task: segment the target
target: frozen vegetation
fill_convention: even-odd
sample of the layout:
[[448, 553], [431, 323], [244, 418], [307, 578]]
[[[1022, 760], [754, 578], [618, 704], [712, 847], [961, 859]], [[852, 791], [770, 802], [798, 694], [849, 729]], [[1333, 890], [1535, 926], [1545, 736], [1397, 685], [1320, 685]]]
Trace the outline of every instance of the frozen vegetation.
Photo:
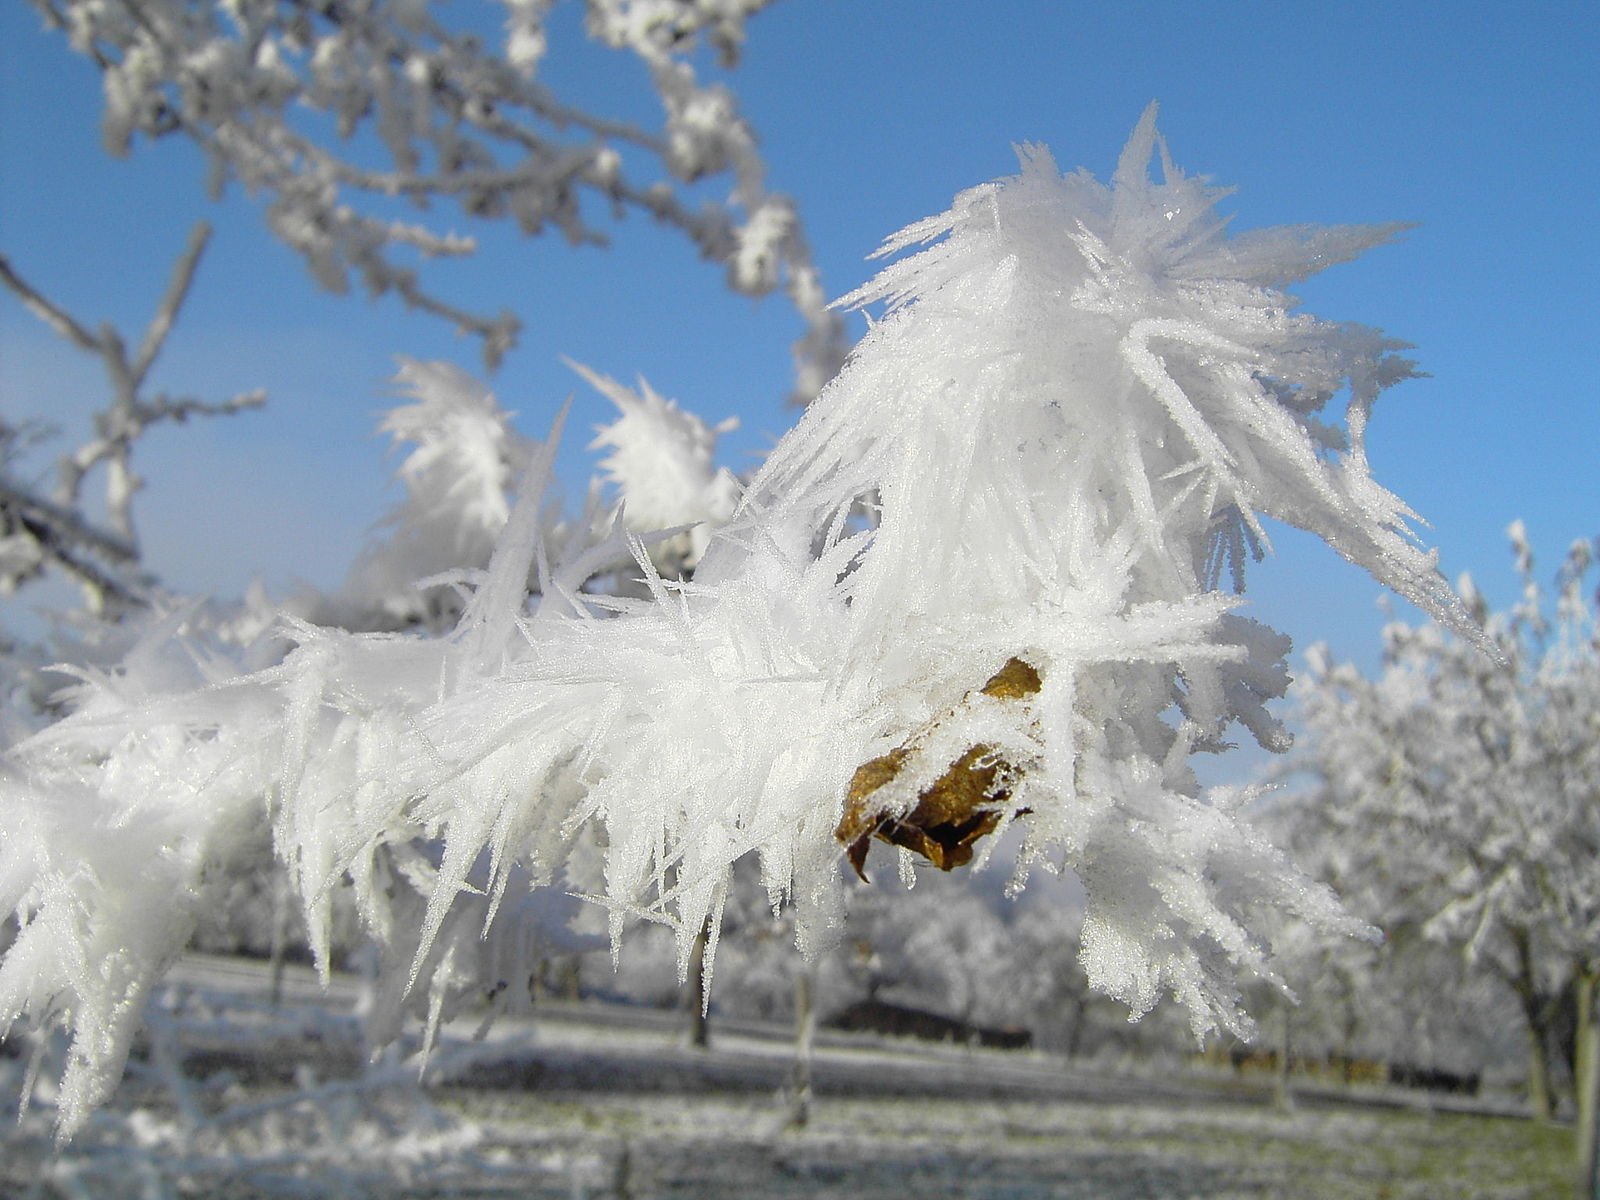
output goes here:
[[[233, 183], [266, 200], [261, 212], [272, 235], [298, 254], [321, 287], [343, 294], [355, 283], [371, 296], [392, 295], [476, 338], [491, 367], [516, 345], [522, 323], [512, 312], [477, 312], [442, 295], [414, 261], [472, 255], [478, 245], [439, 213], [505, 219], [529, 237], [552, 231], [574, 245], [605, 245], [607, 228], [591, 212], [645, 214], [723, 267], [729, 288], [755, 297], [781, 289], [807, 327], [794, 349], [796, 397], [808, 400], [836, 369], [845, 349], [841, 323], [829, 310], [792, 199], [768, 189], [756, 138], [730, 89], [702, 80], [692, 60], [703, 43], [727, 66], [738, 60], [746, 18], [771, 0], [586, 0], [586, 32], [595, 42], [636, 58], [661, 106], [660, 129], [604, 117], [556, 92], [540, 68], [549, 49], [550, 0], [502, 0], [499, 30], [491, 13], [466, 14], [414, 1], [356, 5], [243, 0], [197, 5], [170, 0], [30, 0], [46, 26], [62, 34], [103, 73], [102, 141], [115, 156], [167, 138], [192, 142], [202, 155], [214, 194]], [[719, 196], [692, 185], [709, 178], [724, 185]]]
[[[1371, 677], [1315, 647], [1297, 688], [1309, 735], [1296, 760], [1309, 784], [1281, 816], [1299, 859], [1338, 887], [1350, 908], [1363, 913], [1391, 934], [1385, 972], [1413, 994], [1445, 985], [1453, 993], [1492, 991], [1511, 1012], [1501, 1020], [1525, 1041], [1530, 1105], [1542, 1117], [1557, 1111], [1556, 1074], [1570, 1074], [1581, 1111], [1600, 1097], [1600, 1058], [1593, 1057], [1600, 964], [1600, 643], [1600, 594], [1590, 583], [1600, 542], [1585, 539], [1571, 546], [1550, 592], [1537, 580], [1526, 532], [1519, 520], [1509, 529], [1521, 586], [1516, 604], [1493, 613], [1470, 577], [1460, 582], [1474, 618], [1499, 653], [1491, 658], [1431, 623], [1389, 625], [1382, 665]], [[1345, 948], [1327, 947], [1325, 978], [1364, 973]]]
[[[434, 614], [443, 632], [372, 635], [286, 618], [275, 661], [213, 629], [194, 605], [157, 605], [119, 663], [79, 668], [68, 715], [10, 751], [0, 796], [9, 836], [0, 863], [0, 896], [17, 921], [0, 973], [0, 1020], [57, 1018], [73, 1032], [58, 1104], [63, 1131], [75, 1131], [115, 1085], [149, 991], [192, 931], [199, 887], [263, 821], [299, 895], [315, 958], [328, 966], [333, 892], [349, 879], [358, 914], [385, 947], [389, 1033], [412, 1001], [433, 1028], [473, 978], [520, 953], [519, 898], [561, 873], [607, 907], [614, 945], [635, 917], [677, 930], [680, 972], [703, 947], [709, 975], [733, 863], [754, 853], [770, 904], [789, 907], [806, 955], [838, 936], [844, 851], [860, 870], [874, 834], [946, 868], [985, 852], [1013, 821], [1023, 832], [1013, 886], [1038, 867], [1073, 872], [1086, 888], [1081, 957], [1090, 983], [1140, 1015], [1171, 993], [1196, 1030], [1248, 1030], [1237, 981], [1274, 977], [1274, 946], [1293, 918], [1338, 937], [1364, 930], [1237, 816], [1238, 794], [1203, 794], [1189, 764], [1239, 723], [1270, 750], [1286, 743], [1265, 703], [1285, 691], [1287, 639], [1231, 612], [1269, 516], [1302, 526], [1469, 636], [1476, 630], [1406, 528], [1406, 507], [1369, 477], [1362, 439], [1374, 399], [1412, 368], [1380, 334], [1295, 313], [1285, 286], [1390, 238], [1392, 226], [1229, 233], [1213, 208], [1222, 192], [1181, 172], [1159, 139], [1151, 107], [1106, 185], [1026, 148], [1018, 176], [964, 192], [947, 212], [889, 238], [882, 275], [840, 303], [878, 311], [862, 344], [738, 496], [711, 474], [704, 423], [591, 375], [623, 410], [605, 441], [623, 506], [562, 518], [545, 498], [561, 421], [541, 446], [510, 435], [491, 396], [452, 367], [406, 365], [415, 400], [386, 426], [417, 444], [401, 471], [411, 493], [385, 543], [354, 568], [357, 593], [431, 575], [460, 599]], [[653, 523], [671, 514], [660, 491], [680, 493], [686, 521], [723, 520], [708, 534], [630, 530], [630, 498]], [[637, 454], [639, 422], [653, 422], [657, 454]], [[663, 576], [661, 550], [694, 576]], [[453, 545], [463, 566], [438, 577]]]
[[[614, 945], [637, 917], [675, 929], [681, 971], [702, 951], [709, 976], [732, 864], [753, 854], [772, 905], [790, 907], [800, 948], [813, 955], [838, 935], [844, 851], [859, 868], [874, 834], [947, 868], [985, 851], [1014, 822], [1024, 831], [1013, 885], [1039, 867], [1076, 874], [1088, 896], [1080, 953], [1090, 984], [1142, 1015], [1170, 992], [1196, 1030], [1248, 1030], [1239, 981], [1274, 977], [1273, 948], [1298, 921], [1342, 937], [1363, 929], [1238, 817], [1239, 794], [1202, 794], [1190, 758], [1220, 748], [1235, 721], [1270, 750], [1286, 743], [1266, 704], [1287, 687], [1287, 639], [1231, 612], [1269, 516], [1303, 527], [1470, 637], [1475, 628], [1406, 527], [1407, 509], [1369, 476], [1362, 441], [1374, 401], [1412, 368], [1380, 334], [1299, 314], [1284, 287], [1388, 239], [1392, 227], [1292, 228], [1231, 236], [1214, 208], [1223, 193], [1172, 164], [1150, 109], [1106, 184], [1025, 148], [1020, 175], [962, 193], [951, 209], [888, 240], [889, 266], [841, 304], [877, 309], [871, 331], [707, 537], [673, 552], [693, 577], [664, 577], [649, 547], [682, 533], [629, 530], [629, 495], [674, 487], [703, 523], [719, 504], [700, 422], [595, 377], [624, 411], [609, 440], [623, 506], [564, 518], [545, 499], [560, 422], [542, 445], [513, 440], [488, 394], [450, 367], [406, 367], [418, 404], [392, 415], [388, 428], [419, 443], [401, 472], [413, 496], [355, 578], [385, 584], [439, 572], [440, 522], [461, 529], [463, 552], [498, 523], [489, 560], [445, 576], [460, 598], [439, 633], [364, 634], [289, 617], [275, 627], [286, 646], [274, 662], [211, 631], [193, 604], [158, 604], [118, 664], [78, 668], [67, 715], [10, 751], [0, 790], [7, 836], [0, 893], [17, 926], [0, 971], [0, 1017], [62, 1020], [74, 1034], [58, 1104], [63, 1131], [76, 1130], [116, 1083], [148, 992], [191, 933], [202, 885], [264, 821], [303, 905], [313, 954], [327, 969], [333, 894], [348, 879], [360, 918], [384, 945], [393, 1033], [407, 997], [433, 1027], [493, 954], [516, 954], [518, 898], [565, 870], [578, 841], [597, 849], [569, 880], [608, 908]], [[654, 420], [658, 454], [630, 455], [630, 428]], [[507, 462], [520, 472], [514, 503], [500, 511]]]
[[[221, 604], [169, 594], [140, 562], [133, 450], [150, 429], [259, 405], [156, 393], [149, 384], [210, 237], [198, 228], [141, 340], [77, 320], [1, 257], [0, 285], [106, 370], [112, 395], [50, 489], [17, 469], [41, 431], [0, 423], [0, 592], [62, 575], [84, 598], [43, 647], [0, 640], [0, 1090], [24, 1106], [3, 1144], [0, 1186], [28, 1195], [1536, 1196], [1561, 1132], [1522, 1121], [1412, 1113], [1397, 1092], [1301, 1088], [1296, 1112], [1265, 1112], [1266, 1084], [1181, 1070], [1204, 1038], [1247, 1058], [1267, 1016], [1279, 1065], [1326, 1063], [1371, 1076], [1500, 1074], [1493, 1098], [1520, 1105], [1498, 1030], [1527, 1027], [1528, 1103], [1551, 1116], [1569, 1077], [1584, 1121], [1600, 1080], [1594, 603], [1584, 589], [1596, 547], [1574, 547], [1550, 618], [1519, 534], [1524, 602], [1504, 615], [1442, 579], [1406, 505], [1371, 477], [1364, 441], [1376, 401], [1415, 369], [1384, 333], [1303, 313], [1290, 288], [1393, 238], [1398, 225], [1234, 231], [1217, 209], [1226, 192], [1176, 166], [1149, 107], [1106, 181], [1023, 145], [1017, 174], [970, 189], [884, 242], [877, 276], [829, 306], [791, 201], [767, 187], [755, 137], [728, 91], [698, 77], [697, 44], [733, 61], [758, 0], [588, 0], [586, 34], [639, 60], [663, 109], [658, 131], [576, 110], [543, 84], [547, 2], [507, 0], [495, 47], [428, 4], [36, 0], [41, 15], [102, 71], [109, 148], [180, 136], [202, 148], [216, 184], [243, 183], [323, 286], [394, 294], [476, 336], [491, 367], [515, 342], [517, 320], [457, 307], [395, 254], [471, 254], [432, 206], [600, 242], [585, 196], [649, 214], [723, 267], [736, 292], [785, 292], [802, 320], [793, 391], [805, 412], [748, 478], [717, 465], [718, 425], [653, 389], [571, 364], [618, 412], [594, 437], [598, 474], [576, 507], [555, 498], [563, 411], [540, 440], [519, 431], [491, 387], [454, 364], [401, 359], [389, 435], [405, 496], [334, 590]], [[1312, 735], [1299, 789], [1203, 788], [1195, 764], [1242, 736], [1284, 752], [1289, 639], [1237, 611], [1276, 520], [1309, 532], [1423, 610], [1425, 622], [1394, 629], [1377, 679], [1315, 653], [1299, 696]], [[787, 1037], [725, 1017], [797, 1016], [801, 1048], [840, 1001], [928, 1003], [945, 1027], [1035, 1041], [1013, 1056], [823, 1035], [810, 1055], [811, 1121]], [[263, 1001], [260, 970], [181, 956], [193, 945], [280, 955], [303, 947], [330, 999], [292, 971], [288, 1003]], [[533, 1005], [550, 962], [610, 945], [609, 982], [573, 965], [568, 984], [628, 993], [632, 1007]], [[645, 1007], [681, 987], [725, 1023], [711, 1050], [691, 1053]], [[1141, 1075], [1104, 1069], [1135, 1024], [1154, 1055]], [[864, 313], [868, 332], [846, 357], [841, 311]]]
[[[633, 1008], [551, 1003], [536, 1024], [508, 1019], [483, 1042], [472, 1042], [470, 1022], [445, 1031], [425, 1088], [398, 1055], [364, 1069], [358, 981], [336, 975], [330, 998], [309, 971], [290, 970], [280, 1007], [266, 1002], [267, 970], [222, 959], [190, 959], [162, 990], [133, 1066], [116, 1097], [57, 1153], [47, 1113], [32, 1112], [0, 1134], [0, 1194], [44, 1200], [188, 1197], [496, 1197], [717, 1200], [741, 1198], [1081, 1197], [1087, 1200], [1284, 1197], [1521, 1200], [1556, 1195], [1566, 1135], [1552, 1127], [1487, 1113], [1430, 1111], [1426, 1099], [1389, 1090], [1304, 1090], [1296, 1113], [1273, 1113], [1264, 1080], [1173, 1067], [1086, 1066], [1043, 1054], [940, 1047], [860, 1035], [823, 1035], [814, 1054], [815, 1100], [803, 1129], [788, 1123], [793, 1048], [786, 1027], [740, 1021], [722, 1029], [709, 1052], [686, 1048], [679, 1017]], [[0, 1057], [0, 1076], [12, 1087], [24, 1063]]]

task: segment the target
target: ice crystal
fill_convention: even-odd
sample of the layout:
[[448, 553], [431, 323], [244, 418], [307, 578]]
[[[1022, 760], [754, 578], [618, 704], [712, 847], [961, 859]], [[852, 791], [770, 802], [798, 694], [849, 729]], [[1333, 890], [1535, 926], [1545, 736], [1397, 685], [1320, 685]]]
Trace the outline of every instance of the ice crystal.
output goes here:
[[[1435, 615], [1459, 624], [1453, 595], [1406, 529], [1407, 509], [1369, 476], [1362, 438], [1375, 396], [1412, 369], [1381, 334], [1297, 313], [1285, 286], [1392, 237], [1395, 226], [1228, 234], [1216, 189], [1171, 165], [1149, 111], [1137, 127], [1109, 185], [1025, 147], [1019, 175], [960, 194], [950, 210], [891, 237], [883, 254], [901, 256], [842, 304], [879, 310], [870, 333], [704, 542], [691, 579], [662, 578], [643, 539], [628, 537], [641, 591], [634, 598], [584, 589], [624, 543], [619, 521], [552, 544], [543, 513], [554, 439], [532, 452], [517, 501], [453, 633], [435, 640], [295, 627], [296, 650], [272, 670], [147, 689], [135, 669], [85, 682], [81, 711], [13, 752], [0, 795], [7, 838], [0, 889], [19, 921], [0, 979], [0, 1019], [58, 1012], [77, 1032], [66, 1127], [106, 1092], [132, 1034], [128, 1004], [183, 941], [184, 905], [198, 871], [225, 857], [238, 813], [265, 804], [322, 948], [327, 891], [344, 876], [412, 982], [431, 973], [463, 899], [495, 921], [508, 888], [551, 880], [579, 828], [603, 826], [612, 936], [638, 915], [674, 928], [684, 963], [708, 918], [714, 936], [734, 861], [754, 853], [767, 890], [792, 903], [802, 946], [823, 946], [837, 923], [841, 820], [859, 769], [898, 751], [897, 767], [872, 794], [874, 829], [908, 819], [955, 763], [995, 773], [985, 798], [962, 801], [988, 828], [1025, 827], [1018, 881], [1038, 863], [1078, 873], [1089, 895], [1083, 958], [1093, 984], [1141, 1012], [1172, 992], [1199, 1029], [1245, 1027], [1236, 980], [1272, 975], [1272, 942], [1289, 914], [1350, 931], [1334, 901], [1197, 784], [1191, 754], [1220, 747], [1235, 720], [1273, 749], [1285, 739], [1264, 705], [1285, 690], [1287, 639], [1232, 612], [1245, 558], [1268, 543], [1265, 517], [1306, 528]], [[399, 935], [389, 915], [396, 866], [423, 852], [421, 940]], [[703, 428], [642, 396], [620, 405], [680, 431], [681, 456], [708, 482]], [[1027, 668], [1039, 683], [1001, 700], [983, 690], [1002, 670]], [[612, 431], [619, 474], [628, 440]]]

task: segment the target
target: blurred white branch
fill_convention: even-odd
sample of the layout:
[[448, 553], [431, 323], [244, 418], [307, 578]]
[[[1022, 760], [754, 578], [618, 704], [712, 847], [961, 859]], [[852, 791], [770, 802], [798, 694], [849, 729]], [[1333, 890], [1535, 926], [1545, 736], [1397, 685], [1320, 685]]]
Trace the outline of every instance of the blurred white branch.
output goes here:
[[[746, 18], [770, 0], [585, 1], [588, 36], [640, 59], [663, 106], [663, 128], [657, 133], [562, 102], [538, 77], [550, 4], [505, 1], [504, 41], [496, 47], [475, 30], [445, 24], [446, 9], [421, 3], [370, 6], [342, 0], [241, 0], [228, 4], [188, 4], [165, 0], [33, 0], [45, 21], [100, 67], [105, 81], [104, 138], [112, 153], [126, 153], [137, 137], [187, 136], [208, 158], [213, 192], [233, 180], [266, 199], [266, 218], [273, 233], [298, 252], [323, 288], [344, 293], [353, 274], [372, 295], [391, 294], [479, 339], [491, 370], [515, 344], [522, 323], [508, 311], [493, 317], [445, 299], [393, 253], [398, 247], [430, 257], [472, 254], [476, 244], [448, 228], [397, 223], [384, 206], [397, 197], [426, 213], [435, 200], [451, 199], [465, 217], [511, 218], [528, 237], [553, 229], [570, 243], [602, 245], [608, 240], [587, 208], [596, 201], [615, 218], [635, 209], [687, 237], [706, 258], [725, 265], [730, 288], [753, 297], [783, 289], [807, 325], [796, 345], [796, 398], [808, 399], [837, 371], [846, 350], [840, 319], [826, 308], [793, 202], [767, 190], [755, 136], [727, 88], [703, 82], [685, 58], [705, 39], [729, 66], [736, 60]], [[717, 174], [733, 176], [727, 199], [702, 202], [689, 189]], [[374, 163], [373, 144], [357, 134], [372, 134], [388, 163]], [[447, 15], [465, 27], [472, 17]]]

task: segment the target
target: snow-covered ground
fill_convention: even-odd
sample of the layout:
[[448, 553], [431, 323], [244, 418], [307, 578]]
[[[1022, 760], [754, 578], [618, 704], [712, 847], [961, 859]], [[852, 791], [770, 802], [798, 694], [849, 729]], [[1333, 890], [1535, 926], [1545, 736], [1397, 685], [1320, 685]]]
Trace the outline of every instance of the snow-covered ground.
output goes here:
[[[804, 1129], [790, 1124], [793, 1047], [782, 1026], [715, 1022], [710, 1050], [687, 1048], [673, 1014], [615, 1006], [542, 1004], [537, 1022], [504, 1021], [478, 1042], [469, 1023], [447, 1028], [420, 1088], [416, 1062], [394, 1054], [365, 1069], [357, 980], [340, 976], [325, 996], [307, 972], [290, 968], [278, 1007], [265, 1002], [266, 973], [259, 964], [196, 957], [179, 964], [116, 1102], [62, 1151], [51, 1146], [48, 1095], [0, 1135], [0, 1195], [7, 1197], [266, 1197], [270, 1196], [656, 1198], [664, 1200], [806, 1197], [1110, 1198], [1223, 1197], [1537, 1197], [1558, 1194], [1569, 1133], [1500, 1115], [1429, 1112], [1385, 1093], [1302, 1093], [1295, 1113], [1274, 1113], [1262, 1082], [1179, 1072], [1093, 1073], [1041, 1054], [977, 1050], [823, 1032], [813, 1059], [814, 1103]], [[0, 1094], [18, 1094], [27, 1060], [0, 1057]]]

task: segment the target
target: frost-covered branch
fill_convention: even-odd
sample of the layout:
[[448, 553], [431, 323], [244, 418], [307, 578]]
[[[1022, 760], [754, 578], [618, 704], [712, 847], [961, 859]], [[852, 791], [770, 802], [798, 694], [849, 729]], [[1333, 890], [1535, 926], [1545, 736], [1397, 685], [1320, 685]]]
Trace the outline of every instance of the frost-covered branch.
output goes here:
[[191, 231], [185, 248], [174, 267], [171, 278], [141, 341], [137, 354], [127, 366], [135, 391], [141, 387], [165, 344], [190, 291], [199, 265], [212, 233], [210, 225], [199, 221]]
[[4, 517], [6, 561], [0, 571], [0, 590], [8, 594], [46, 565], [57, 566], [88, 589], [120, 604], [132, 603], [142, 594], [121, 575], [121, 569], [136, 563], [137, 555], [129, 543], [90, 524], [82, 514], [56, 505], [0, 477], [0, 517]]
[[[1364, 931], [1242, 819], [1236, 792], [1206, 793], [1191, 765], [1240, 725], [1272, 750], [1287, 740], [1267, 705], [1286, 691], [1288, 639], [1235, 613], [1238, 596], [1215, 589], [1216, 564], [1265, 539], [1269, 517], [1300, 525], [1470, 637], [1470, 620], [1409, 532], [1406, 507], [1372, 479], [1359, 445], [1375, 395], [1410, 372], [1388, 339], [1297, 312], [1287, 285], [1390, 237], [1392, 226], [1229, 236], [1214, 207], [1224, 193], [1172, 165], [1150, 110], [1135, 131], [1108, 186], [1029, 147], [1017, 176], [973, 189], [885, 244], [894, 261], [840, 304], [878, 309], [871, 333], [737, 497], [709, 468], [709, 429], [656, 397], [591, 376], [625, 414], [605, 436], [609, 470], [641, 498], [672, 480], [659, 520], [726, 520], [688, 545], [693, 577], [663, 576], [649, 543], [619, 518], [561, 524], [549, 495], [555, 438], [524, 448], [520, 482], [484, 566], [453, 573], [462, 604], [443, 636], [364, 635], [292, 621], [292, 652], [265, 670], [185, 642], [177, 611], [115, 670], [83, 673], [73, 714], [13, 751], [0, 784], [0, 904], [17, 912], [18, 935], [0, 967], [0, 1022], [59, 1014], [75, 1037], [60, 1112], [71, 1130], [115, 1083], [141, 996], [192, 927], [196, 878], [225, 859], [263, 810], [305, 907], [313, 952], [327, 965], [332, 888], [347, 877], [365, 921], [388, 943], [396, 988], [427, 995], [468, 934], [559, 873], [583, 830], [600, 833], [606, 861], [592, 897], [608, 909], [613, 940], [637, 917], [671, 928], [686, 964], [700, 929], [719, 930], [734, 862], [753, 855], [771, 903], [792, 905], [798, 944], [812, 954], [838, 934], [841, 865], [870, 869], [874, 841], [922, 851], [935, 867], [983, 866], [1002, 829], [1024, 832], [1014, 887], [1036, 868], [1075, 872], [1089, 896], [1080, 956], [1091, 984], [1140, 1015], [1171, 994], [1197, 1031], [1248, 1028], [1240, 982], [1275, 979], [1275, 953], [1296, 921], [1337, 936]], [[418, 451], [407, 462], [420, 517], [497, 501], [509, 457], [492, 400], [439, 368], [410, 368]], [[672, 432], [670, 450], [643, 471], [633, 462], [643, 427]], [[595, 586], [631, 558], [632, 588]], [[471, 440], [439, 435], [459, 417]]]
[[69, 314], [40, 293], [14, 270], [7, 256], [0, 254], [0, 280], [41, 320], [57, 332], [63, 338], [89, 353], [98, 355], [101, 351], [100, 340]]
[[[586, 0], [589, 36], [640, 58], [663, 104], [663, 127], [657, 133], [591, 113], [556, 96], [538, 76], [548, 41], [549, 4], [503, 0], [501, 27], [421, 1], [373, 5], [336, 0], [243, 0], [189, 4], [166, 0], [34, 0], [35, 8], [104, 72], [104, 137], [112, 152], [125, 153], [138, 137], [185, 136], [208, 158], [214, 192], [232, 180], [267, 199], [268, 226], [303, 257], [320, 285], [341, 293], [355, 276], [372, 295], [390, 293], [478, 338], [491, 368], [515, 343], [521, 323], [509, 312], [486, 316], [444, 298], [395, 252], [404, 249], [428, 257], [471, 253], [474, 243], [441, 226], [397, 223], [387, 211], [397, 199], [427, 213], [434, 201], [451, 200], [464, 216], [510, 218], [528, 236], [554, 230], [574, 245], [607, 241], [591, 209], [642, 212], [687, 237], [703, 255], [725, 266], [730, 287], [753, 296], [784, 289], [807, 326], [796, 348], [796, 394], [808, 400], [837, 369], [845, 350], [842, 325], [826, 307], [792, 201], [768, 190], [754, 136], [726, 88], [702, 82], [686, 58], [704, 38], [731, 65], [742, 41], [744, 21], [768, 0]], [[699, 204], [692, 184], [730, 174], [734, 186], [727, 202]]]

